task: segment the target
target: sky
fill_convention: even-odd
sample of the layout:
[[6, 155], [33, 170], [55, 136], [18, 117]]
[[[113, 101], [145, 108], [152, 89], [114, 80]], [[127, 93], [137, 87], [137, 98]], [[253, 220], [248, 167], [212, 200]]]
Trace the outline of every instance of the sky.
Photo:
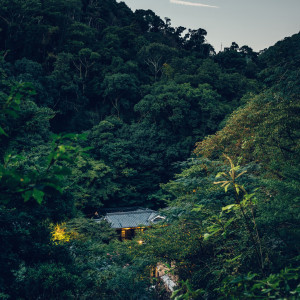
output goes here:
[[137, 9], [150, 9], [163, 19], [167, 17], [171, 19], [171, 25], [174, 27], [182, 26], [188, 28], [195, 29], [204, 28], [208, 33], [206, 37], [208, 43], [212, 44], [218, 53], [222, 48], [230, 46], [232, 42], [236, 42], [240, 46], [247, 45], [257, 51], [262, 50], [273, 45], [277, 42], [300, 31], [300, 0], [122, 0], [134, 11]]

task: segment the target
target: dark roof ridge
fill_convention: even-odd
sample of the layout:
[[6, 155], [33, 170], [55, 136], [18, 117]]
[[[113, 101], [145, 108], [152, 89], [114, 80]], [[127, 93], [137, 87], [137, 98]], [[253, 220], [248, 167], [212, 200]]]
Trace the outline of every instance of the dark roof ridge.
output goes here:
[[116, 212], [106, 213], [106, 216], [115, 215], [131, 214], [135, 214], [150, 213], [156, 212], [156, 211], [149, 209], [140, 209], [142, 210], [128, 211], [120, 212]]
[[128, 211], [141, 210], [145, 210], [149, 209], [144, 207], [138, 206], [133, 206], [131, 207], [122, 207], [106, 208], [99, 208], [98, 211], [101, 212], [119, 212]]

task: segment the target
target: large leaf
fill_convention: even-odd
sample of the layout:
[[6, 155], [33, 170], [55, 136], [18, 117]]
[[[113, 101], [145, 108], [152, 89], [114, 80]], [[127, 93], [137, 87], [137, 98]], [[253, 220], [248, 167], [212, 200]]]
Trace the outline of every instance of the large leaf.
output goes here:
[[40, 190], [36, 189], [33, 189], [33, 191], [32, 195], [35, 200], [40, 204], [42, 203], [44, 195], [44, 192]]
[[223, 211], [231, 210], [231, 209], [236, 207], [238, 205], [234, 204], [230, 204], [232, 205], [228, 205], [222, 208], [222, 212]]
[[5, 132], [1, 126], [0, 127], [0, 135], [3, 135], [8, 136], [6, 132]]

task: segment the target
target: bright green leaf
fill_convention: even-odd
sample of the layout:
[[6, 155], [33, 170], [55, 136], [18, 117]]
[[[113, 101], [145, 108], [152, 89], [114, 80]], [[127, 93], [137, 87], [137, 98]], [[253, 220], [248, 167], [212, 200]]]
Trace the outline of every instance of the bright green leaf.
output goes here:
[[33, 191], [32, 195], [35, 200], [40, 204], [42, 203], [44, 195], [44, 192], [40, 190], [36, 189], [33, 189]]

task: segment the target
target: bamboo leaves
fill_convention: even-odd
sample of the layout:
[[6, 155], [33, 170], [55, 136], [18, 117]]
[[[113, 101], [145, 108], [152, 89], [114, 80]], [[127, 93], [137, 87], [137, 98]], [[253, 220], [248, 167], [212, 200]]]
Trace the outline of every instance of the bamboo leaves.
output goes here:
[[226, 194], [229, 188], [232, 184], [233, 190], [234, 188], [236, 203], [238, 203], [241, 201], [239, 197], [240, 191], [241, 191], [245, 194], [247, 193], [245, 189], [242, 185], [236, 183], [236, 179], [240, 177], [247, 172], [246, 170], [241, 172], [238, 175], [237, 173], [240, 169], [240, 165], [235, 166], [231, 158], [228, 156], [224, 154], [224, 156], [229, 162], [231, 167], [229, 172], [227, 173], [223, 172], [219, 172], [216, 176], [216, 178], [224, 177], [228, 180], [219, 181], [215, 181], [214, 184], [221, 184], [221, 187], [224, 187]]

